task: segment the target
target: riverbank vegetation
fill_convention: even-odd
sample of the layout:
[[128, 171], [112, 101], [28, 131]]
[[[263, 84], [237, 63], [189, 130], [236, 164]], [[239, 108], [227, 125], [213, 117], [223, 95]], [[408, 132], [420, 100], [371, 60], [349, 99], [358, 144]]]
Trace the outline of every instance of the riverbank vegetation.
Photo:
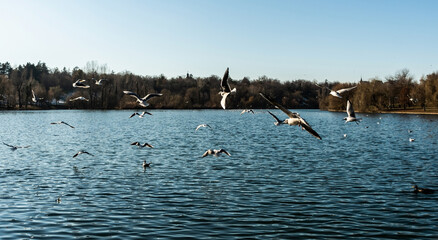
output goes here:
[[[106, 65], [98, 65], [96, 61], [91, 61], [83, 68], [66, 69], [50, 68], [43, 62], [25, 64], [13, 67], [8, 62], [0, 63], [0, 109], [35, 109], [66, 108], [93, 109], [112, 109], [137, 108], [135, 101], [132, 97], [123, 94], [123, 90], [130, 90], [136, 92], [141, 96], [154, 92], [164, 94], [159, 98], [151, 99], [151, 108], [172, 109], [219, 109], [221, 97], [218, 93], [220, 89], [221, 73], [207, 77], [195, 77], [189, 73], [182, 76], [168, 78], [164, 75], [156, 76], [142, 76], [127, 72], [115, 73], [109, 71]], [[253, 80], [248, 78], [238, 79], [233, 79], [231, 74], [230, 85], [237, 88], [237, 94], [227, 99], [229, 108], [266, 108], [270, 106], [260, 99], [259, 92], [263, 92], [271, 96], [284, 106], [294, 109], [305, 108], [318, 108], [323, 110], [344, 111], [347, 98], [351, 100], [357, 112], [373, 112], [411, 110], [429, 110], [438, 108], [438, 71], [422, 77], [418, 81], [414, 80], [408, 70], [404, 69], [384, 79], [374, 78], [367, 80], [361, 80], [357, 83], [319, 82], [306, 80], [282, 81], [263, 76]], [[330, 95], [328, 88], [336, 90], [356, 85], [357, 88], [344, 94], [344, 98], [337, 98]], [[71, 84], [78, 79], [85, 79], [90, 88], [83, 89], [75, 88]], [[88, 101], [69, 101], [80, 96], [90, 99]], [[94, 84], [97, 79], [107, 79], [102, 86]], [[32, 99], [32, 89], [37, 97], [36, 104]]]

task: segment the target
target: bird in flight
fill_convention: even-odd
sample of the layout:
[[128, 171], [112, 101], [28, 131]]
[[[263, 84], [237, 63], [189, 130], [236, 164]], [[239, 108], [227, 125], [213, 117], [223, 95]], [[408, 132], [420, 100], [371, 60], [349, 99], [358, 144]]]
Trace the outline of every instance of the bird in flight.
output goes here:
[[86, 97], [81, 96], [68, 100], [71, 101], [76, 101], [80, 100], [81, 101], [89, 101], [89, 99], [84, 98]]
[[124, 94], [125, 94], [129, 95], [135, 98], [137, 98], [136, 99], [140, 106], [145, 107], [146, 107], [150, 104], [146, 102], [153, 97], [159, 96], [163, 96], [162, 95], [161, 93], [151, 93], [146, 95], [145, 97], [141, 98], [135, 93], [131, 91], [126, 91], [125, 89]]
[[12, 151], [14, 151], [18, 149], [19, 148], [27, 148], [31, 147], [29, 145], [27, 146], [16, 146], [7, 144], [3, 142], [3, 144], [11, 148]]
[[225, 150], [223, 149], [209, 149], [201, 156], [204, 157], [205, 157], [209, 155], [213, 155], [217, 157], [218, 157], [222, 154], [221, 153], [227, 154], [226, 155], [230, 156], [232, 155]]
[[105, 79], [98, 79], [100, 80], [95, 80], [95, 85], [97, 85], [101, 86], [105, 83], [104, 82], [108, 81]]
[[348, 99], [347, 101], [347, 106], [346, 111], [347, 113], [347, 117], [344, 118], [345, 122], [345, 123], [350, 122], [356, 122], [357, 125], [362, 119], [360, 118], [356, 118], [356, 116], [352, 105], [350, 101]]
[[57, 121], [59, 122], [55, 122], [49, 123], [53, 125], [58, 124], [63, 124], [68, 126], [72, 128], [75, 128], [73, 126], [63, 121]]
[[87, 154], [93, 156], [94, 156], [94, 155], [86, 151], [82, 150], [78, 152], [72, 157], [74, 158], [81, 154]]
[[136, 112], [136, 113], [131, 114], [129, 118], [131, 118], [135, 116], [136, 115], [140, 116], [138, 117], [140, 118], [142, 118], [146, 115], [144, 114], [152, 115], [152, 114], [146, 111], [145, 111], [140, 114]]
[[250, 113], [255, 114], [253, 110], [251, 109], [245, 109], [240, 113], [241, 115], [245, 113]]
[[130, 145], [134, 145], [139, 147], [140, 148], [146, 147], [153, 148], [153, 146], [147, 143], [141, 144], [141, 143], [136, 141], [136, 142], [131, 143]]
[[[285, 108], [281, 105], [277, 103], [270, 99], [262, 93], [260, 93], [261, 96], [277, 108], [284, 112], [289, 118], [286, 119], [282, 122], [291, 126], [293, 125], [297, 125], [304, 129], [315, 137], [321, 140], [321, 138], [317, 132], [311, 128], [311, 127], [298, 113], [294, 113]], [[279, 120], [276, 121], [279, 122]], [[278, 125], [278, 124], [279, 123], [275, 124]]]
[[[340, 90], [333, 90], [327, 87], [324, 87], [330, 91], [330, 95], [334, 96], [335, 97], [342, 98], [341, 94], [345, 92], [349, 91], [356, 88], [358, 86], [354, 86], [354, 87], [339, 89]], [[323, 87], [317, 84], [316, 84], [318, 87], [323, 88]]]
[[207, 127], [211, 128], [212, 127], [207, 124], [201, 124], [197, 126], [195, 130], [196, 131], [202, 127]]
[[82, 80], [78, 79], [77, 81], [73, 83], [73, 87], [78, 88], [89, 88], [90, 86], [85, 84], [84, 82], [86, 82], [86, 80]]
[[222, 90], [218, 93], [222, 96], [221, 105], [224, 108], [222, 109], [226, 109], [226, 99], [229, 94], [235, 94], [236, 92], [236, 88], [233, 88], [232, 91], [228, 82], [229, 76], [229, 68], [227, 68], [223, 77], [220, 84]]

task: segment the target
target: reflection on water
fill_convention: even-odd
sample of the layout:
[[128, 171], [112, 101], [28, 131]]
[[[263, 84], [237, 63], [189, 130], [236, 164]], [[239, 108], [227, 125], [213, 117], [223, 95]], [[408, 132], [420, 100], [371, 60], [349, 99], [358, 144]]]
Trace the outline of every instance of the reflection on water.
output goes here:
[[[315, 110], [300, 110], [301, 114], [323, 138], [322, 142], [296, 127], [274, 125], [272, 117], [262, 110], [255, 114], [240, 115], [240, 111], [206, 110], [200, 111], [152, 110], [153, 116], [128, 119], [132, 111], [6, 111], [0, 112], [0, 141], [13, 145], [32, 145], [28, 148], [12, 151], [6, 146], [1, 147], [0, 164], [0, 233], [1, 239], [46, 238], [51, 239], [96, 238], [106, 239], [112, 236], [123, 238], [261, 238], [382, 238], [435, 238], [438, 234], [438, 195], [418, 195], [411, 193], [413, 184], [438, 190], [437, 132], [438, 116], [357, 114], [365, 119], [358, 125], [343, 122], [344, 113], [332, 113]], [[230, 152], [231, 156], [200, 158], [208, 148], [216, 149], [223, 148]], [[129, 144], [135, 141], [150, 143], [155, 148], [139, 148]], [[81, 149], [89, 151], [94, 157], [84, 154], [71, 158]], [[62, 125], [49, 125], [62, 120], [72, 125], [75, 129]], [[213, 128], [202, 128], [195, 132], [195, 127], [206, 122]], [[142, 169], [143, 160], [152, 163], [150, 168]], [[281, 112], [273, 110], [274, 114], [283, 117]], [[416, 138], [415, 142], [409, 142], [409, 137]]]

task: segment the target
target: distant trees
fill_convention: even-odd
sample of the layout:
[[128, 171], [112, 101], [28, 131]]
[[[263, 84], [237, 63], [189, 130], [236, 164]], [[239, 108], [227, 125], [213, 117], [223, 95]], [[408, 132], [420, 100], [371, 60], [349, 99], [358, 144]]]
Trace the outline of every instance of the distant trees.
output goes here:
[[[0, 107], [7, 108], [27, 108], [31, 106], [32, 89], [38, 97], [43, 99], [44, 104], [40, 104], [36, 107], [50, 107], [52, 103], [65, 102], [64, 107], [73, 108], [107, 109], [134, 108], [138, 107], [133, 98], [123, 94], [123, 90], [131, 90], [142, 96], [152, 92], [158, 92], [163, 94], [161, 98], [151, 99], [151, 105], [155, 108], [186, 109], [220, 108], [221, 97], [219, 94], [221, 77], [214, 75], [203, 78], [197, 78], [190, 74], [173, 78], [168, 78], [163, 75], [157, 76], [140, 76], [129, 72], [115, 73], [109, 71], [107, 65], [99, 65], [95, 60], [86, 64], [84, 70], [76, 67], [71, 70], [54, 68], [50, 69], [42, 61], [35, 64], [29, 63], [12, 68], [8, 62], [0, 64]], [[319, 87], [313, 82], [305, 80], [285, 81], [284, 82], [264, 76], [251, 80], [247, 77], [240, 80], [236, 79], [229, 80], [231, 86], [237, 88], [237, 93], [227, 99], [227, 107], [232, 108], [271, 108], [270, 104], [260, 98], [259, 92], [263, 92], [288, 108], [317, 108], [325, 110], [345, 111], [346, 99], [350, 99], [356, 111], [373, 112], [396, 109], [419, 108], [438, 108], [438, 72], [427, 75], [416, 82], [406, 68], [382, 80], [374, 78], [354, 84], [350, 83], [328, 82], [318, 83]], [[343, 94], [342, 99], [331, 96], [327, 87], [335, 90], [354, 86], [358, 88]], [[86, 89], [73, 88], [72, 83], [79, 79], [85, 79], [90, 88]], [[87, 98], [89, 102], [72, 102], [68, 100], [80, 96]], [[105, 79], [104, 85], [96, 85], [95, 80]]]

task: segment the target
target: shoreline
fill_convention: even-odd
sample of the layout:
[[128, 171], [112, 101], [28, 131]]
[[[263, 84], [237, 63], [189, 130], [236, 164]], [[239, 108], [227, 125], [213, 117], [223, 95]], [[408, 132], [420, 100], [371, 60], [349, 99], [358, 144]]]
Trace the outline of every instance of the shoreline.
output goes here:
[[[363, 114], [407, 114], [416, 115], [414, 114], [421, 115], [438, 115], [438, 109], [428, 110], [430, 111], [425, 111], [422, 109], [412, 109], [408, 110], [392, 110], [388, 111], [366, 112], [356, 112]], [[23, 109], [11, 108], [0, 108], [0, 112], [3, 111], [24, 111], [28, 110], [32, 111], [39, 110], [131, 110], [140, 111], [146, 109], [140, 108], [125, 108], [103, 109], [99, 108], [91, 109], [93, 108], [85, 109], [68, 108], [62, 107], [56, 108], [27, 108]], [[221, 108], [206, 108], [178, 109], [156, 108], [151, 108], [147, 110], [221, 110]], [[316, 110], [331, 112], [344, 112], [346, 111], [332, 110], [313, 109]], [[244, 108], [237, 108], [235, 109], [226, 109], [229, 110], [241, 110]], [[274, 109], [276, 108], [271, 108]]]

